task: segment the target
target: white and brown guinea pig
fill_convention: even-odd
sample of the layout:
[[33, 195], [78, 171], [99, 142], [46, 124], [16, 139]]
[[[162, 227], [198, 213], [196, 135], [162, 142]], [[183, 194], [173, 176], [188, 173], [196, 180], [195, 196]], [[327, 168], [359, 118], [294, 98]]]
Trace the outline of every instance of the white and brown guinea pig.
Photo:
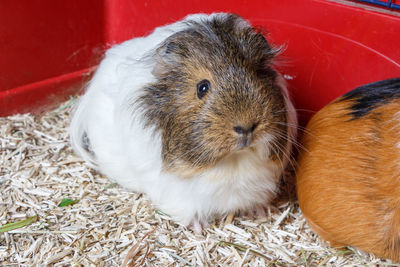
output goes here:
[[302, 140], [303, 150], [298, 161], [297, 176], [297, 189], [299, 204], [311, 228], [334, 246], [339, 247], [350, 245], [378, 256], [400, 261], [400, 78], [395, 78], [365, 85], [347, 93], [322, 109], [312, 118], [307, 127]]
[[183, 21], [157, 28], [148, 36], [127, 41], [108, 50], [105, 57], [91, 81], [74, 114], [70, 128], [71, 141], [76, 152], [100, 171], [126, 188], [147, 194], [157, 207], [185, 225], [191, 225], [198, 233], [211, 217], [241, 210], [248, 210], [265, 206], [274, 197], [281, 174], [287, 163], [296, 131], [296, 115], [282, 77], [272, 66], [272, 61], [277, 52], [266, 40], [263, 35], [242, 18], [231, 14], [218, 13], [209, 15], [200, 14], [187, 16]]

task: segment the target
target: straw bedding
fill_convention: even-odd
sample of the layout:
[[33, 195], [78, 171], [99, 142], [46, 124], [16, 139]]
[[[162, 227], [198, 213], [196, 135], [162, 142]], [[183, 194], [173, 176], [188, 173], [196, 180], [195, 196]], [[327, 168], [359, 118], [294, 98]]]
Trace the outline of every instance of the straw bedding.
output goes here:
[[[282, 191], [263, 219], [241, 214], [217, 219], [199, 237], [184, 226], [171, 221], [168, 216], [154, 208], [145, 195], [127, 191], [88, 167], [69, 147], [67, 128], [75, 99], [71, 99], [57, 109], [38, 116], [23, 114], [0, 119], [0, 225], [19, 221], [37, 215], [37, 220], [29, 225], [0, 234], [0, 261], [2, 266], [171, 266], [333, 266], [390, 265], [390, 261], [379, 259], [351, 248], [341, 251], [329, 248], [309, 229], [296, 203], [292, 175], [288, 172], [282, 184]], [[61, 207], [57, 206], [64, 199], [80, 200], [77, 204]]]

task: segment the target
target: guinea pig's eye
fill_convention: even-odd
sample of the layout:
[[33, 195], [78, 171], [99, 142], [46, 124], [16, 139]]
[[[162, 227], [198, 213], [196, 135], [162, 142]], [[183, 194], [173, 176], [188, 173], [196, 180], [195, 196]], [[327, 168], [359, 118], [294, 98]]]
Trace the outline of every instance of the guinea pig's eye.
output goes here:
[[200, 100], [207, 92], [210, 88], [211, 86], [209, 81], [205, 79], [201, 81], [197, 84], [197, 95]]

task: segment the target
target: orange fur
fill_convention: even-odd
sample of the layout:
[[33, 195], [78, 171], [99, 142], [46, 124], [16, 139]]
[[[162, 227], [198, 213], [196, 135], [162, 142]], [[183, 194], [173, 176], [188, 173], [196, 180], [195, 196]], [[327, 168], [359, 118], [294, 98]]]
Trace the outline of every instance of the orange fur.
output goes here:
[[393, 100], [376, 108], [360, 118], [354, 119], [349, 114], [349, 110], [352, 100], [333, 102], [315, 115], [309, 123], [302, 140], [304, 150], [299, 157], [297, 173], [297, 191], [300, 206], [312, 229], [334, 246], [340, 246], [351, 245], [381, 257], [389, 258], [400, 262], [400, 129], [400, 100]]

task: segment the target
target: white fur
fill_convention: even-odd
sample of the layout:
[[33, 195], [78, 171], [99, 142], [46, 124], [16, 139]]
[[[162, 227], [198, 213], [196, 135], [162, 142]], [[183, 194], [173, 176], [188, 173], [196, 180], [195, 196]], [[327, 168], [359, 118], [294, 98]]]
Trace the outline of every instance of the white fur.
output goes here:
[[[176, 32], [188, 27], [186, 23], [178, 22], [157, 29], [147, 37], [129, 40], [109, 50], [89, 85], [86, 93], [81, 99], [70, 125], [71, 141], [75, 151], [93, 166], [126, 188], [147, 194], [156, 206], [183, 224], [196, 223], [207, 223], [207, 219], [214, 214], [221, 214], [242, 209], [250, 209], [257, 205], [266, 205], [274, 194], [282, 170], [281, 166], [269, 160], [269, 149], [272, 138], [268, 137], [251, 148], [239, 151], [222, 160], [213, 168], [195, 177], [184, 178], [162, 172], [161, 145], [161, 136], [156, 132], [143, 126], [144, 120], [138, 110], [132, 109], [133, 102], [141, 92], [141, 88], [146, 84], [155, 80], [151, 72], [155, 65], [145, 59], [147, 54], [169, 36]], [[289, 123], [293, 125], [297, 123], [293, 107], [288, 99], [286, 88], [282, 82], [282, 89], [287, 101], [287, 109], [290, 110]], [[187, 16], [184, 20], [203, 20], [215, 16], [226, 16], [222, 14], [202, 15], [204, 14]], [[94, 156], [85, 150], [81, 139], [86, 131]], [[289, 138], [295, 138], [292, 130]], [[290, 153], [291, 145], [289, 145], [286, 152]]]

